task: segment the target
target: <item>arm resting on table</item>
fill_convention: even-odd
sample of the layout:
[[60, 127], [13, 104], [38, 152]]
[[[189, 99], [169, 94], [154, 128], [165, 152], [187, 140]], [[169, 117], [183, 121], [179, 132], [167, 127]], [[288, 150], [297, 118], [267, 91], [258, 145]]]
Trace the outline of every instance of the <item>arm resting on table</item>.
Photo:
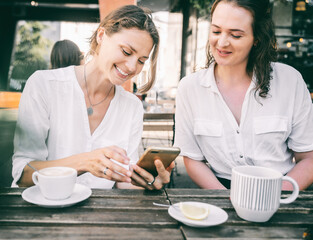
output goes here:
[[[297, 182], [299, 186], [299, 190], [304, 190], [308, 187], [313, 183], [313, 151], [309, 151], [311, 152], [294, 152], [295, 160], [296, 160], [296, 164], [287, 175], [291, 177]], [[292, 190], [292, 186], [289, 182], [285, 181], [283, 183], [283, 190]]]
[[184, 163], [188, 174], [193, 181], [200, 187], [204, 189], [226, 189], [218, 180], [215, 176], [211, 169], [203, 162], [194, 160], [185, 156], [184, 157]]

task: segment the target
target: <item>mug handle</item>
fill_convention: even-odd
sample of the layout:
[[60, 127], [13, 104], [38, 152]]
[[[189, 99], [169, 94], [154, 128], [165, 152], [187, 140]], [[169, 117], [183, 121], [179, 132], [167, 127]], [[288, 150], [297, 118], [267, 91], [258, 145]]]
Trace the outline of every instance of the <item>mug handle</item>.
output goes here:
[[34, 173], [33, 171], [32, 178], [33, 182], [36, 186], [37, 185], [39, 184], [38, 179], [38, 173], [36, 170]]
[[292, 194], [288, 197], [284, 199], [280, 199], [280, 203], [285, 204], [291, 203], [291, 202], [295, 201], [299, 194], [299, 187], [296, 181], [292, 178], [288, 176], [283, 176], [282, 179], [282, 181], [289, 181], [293, 186], [293, 190]]

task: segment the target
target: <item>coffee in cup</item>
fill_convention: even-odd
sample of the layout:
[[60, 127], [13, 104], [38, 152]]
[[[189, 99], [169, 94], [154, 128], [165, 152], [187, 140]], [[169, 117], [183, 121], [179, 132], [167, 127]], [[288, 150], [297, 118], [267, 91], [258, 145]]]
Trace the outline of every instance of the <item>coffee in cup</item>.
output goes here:
[[75, 169], [67, 167], [50, 167], [46, 168], [33, 172], [32, 179], [35, 185], [39, 186], [41, 192], [44, 197], [50, 200], [62, 200], [70, 197], [73, 192], [76, 181], [77, 176], [77, 172]]
[[[269, 220], [278, 209], [281, 203], [287, 204], [295, 201], [299, 193], [299, 187], [295, 180], [288, 176], [284, 176], [278, 171], [268, 168], [256, 166], [239, 166], [232, 169], [231, 186], [231, 201], [236, 211], [237, 215], [243, 219], [254, 222], [265, 222]], [[289, 181], [293, 186], [293, 193], [287, 198], [281, 200], [281, 195], [282, 181]]]

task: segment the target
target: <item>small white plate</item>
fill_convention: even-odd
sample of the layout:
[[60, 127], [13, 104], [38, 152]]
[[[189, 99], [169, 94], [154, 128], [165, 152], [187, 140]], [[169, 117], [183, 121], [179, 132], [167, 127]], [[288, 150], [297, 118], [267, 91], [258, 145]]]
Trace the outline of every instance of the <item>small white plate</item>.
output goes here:
[[33, 186], [24, 190], [22, 194], [22, 198], [26, 201], [43, 207], [54, 208], [58, 208], [67, 207], [73, 205], [86, 199], [89, 198], [92, 192], [91, 189], [86, 186], [79, 184], [75, 184], [74, 190], [72, 195], [68, 198], [63, 200], [49, 200], [47, 199], [42, 195], [38, 186]]
[[193, 220], [185, 217], [182, 212], [181, 212], [179, 207], [179, 203], [177, 203], [169, 207], [168, 212], [170, 216], [186, 225], [193, 227], [205, 227], [218, 225], [223, 223], [227, 221], [228, 217], [228, 214], [222, 209], [218, 207], [213, 205], [200, 202], [186, 202], [184, 203], [191, 204], [197, 206], [203, 206], [208, 207], [209, 211], [209, 213], [208, 217], [202, 220]]

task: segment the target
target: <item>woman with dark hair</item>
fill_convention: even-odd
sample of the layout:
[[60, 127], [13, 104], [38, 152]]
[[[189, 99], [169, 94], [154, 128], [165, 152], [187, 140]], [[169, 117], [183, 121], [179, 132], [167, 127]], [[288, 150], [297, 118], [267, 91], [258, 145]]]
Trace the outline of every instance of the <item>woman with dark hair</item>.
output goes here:
[[28, 80], [20, 101], [19, 112], [14, 145], [15, 149], [13, 160], [13, 186], [33, 186], [32, 177], [33, 170], [27, 164], [39, 169], [55, 166], [69, 166], [76, 169], [79, 175], [76, 181], [92, 188], [129, 188], [137, 185], [149, 189], [159, 189], [169, 182], [170, 173], [174, 163], [166, 170], [160, 160], [154, 161], [159, 174], [156, 178], [148, 172], [136, 165], [138, 158], [138, 148], [141, 138], [143, 123], [143, 108], [141, 102], [135, 95], [124, 90], [120, 85], [139, 74], [151, 54], [150, 77], [148, 83], [139, 89], [143, 92], [148, 91], [154, 83], [159, 41], [159, 36], [156, 28], [152, 20], [150, 12], [133, 5], [128, 5], [114, 11], [104, 18], [90, 40], [90, 54], [93, 58], [84, 65], [35, 72]]
[[73, 65], [77, 66], [83, 64], [83, 61], [84, 57], [78, 46], [73, 42], [70, 40], [64, 39], [66, 40], [61, 40], [56, 42], [53, 46], [50, 56], [51, 69], [52, 68], [53, 69], [65, 67]]
[[[229, 188], [232, 168], [241, 165], [252, 165], [263, 166], [275, 169], [295, 179], [299, 185], [300, 189], [306, 189], [313, 181], [313, 110], [310, 95], [300, 73], [290, 66], [276, 62], [276, 42], [273, 24], [270, 13], [270, 4], [268, 0], [216, 0], [212, 6], [210, 31], [207, 46], [207, 63], [206, 68], [182, 79], [178, 89], [176, 108], [176, 122], [175, 145], [181, 148], [181, 152], [188, 173], [192, 180], [202, 188], [215, 189], [222, 189]], [[287, 182], [283, 182], [283, 190], [289, 190], [293, 187]]]

